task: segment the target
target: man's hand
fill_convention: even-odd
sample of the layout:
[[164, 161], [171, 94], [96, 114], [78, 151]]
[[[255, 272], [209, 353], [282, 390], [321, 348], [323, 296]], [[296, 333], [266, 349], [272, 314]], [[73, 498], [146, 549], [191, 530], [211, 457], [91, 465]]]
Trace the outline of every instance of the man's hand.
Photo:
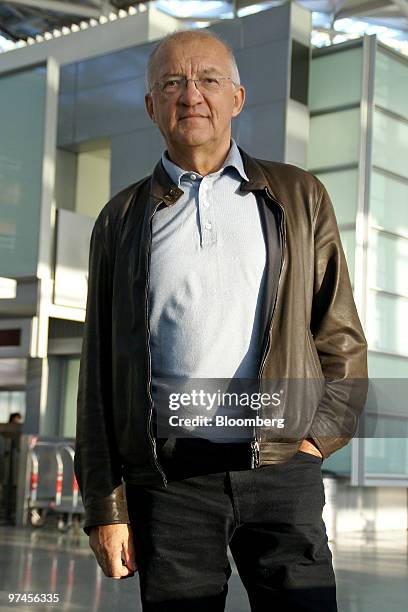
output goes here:
[[323, 458], [321, 453], [315, 445], [310, 441], [306, 439], [304, 439], [301, 444], [298, 450]]
[[132, 530], [129, 524], [112, 524], [108, 525], [96, 526], [91, 529], [89, 536], [89, 544], [94, 553], [96, 560], [106, 576], [118, 579], [125, 578], [133, 575], [137, 568], [135, 557]]

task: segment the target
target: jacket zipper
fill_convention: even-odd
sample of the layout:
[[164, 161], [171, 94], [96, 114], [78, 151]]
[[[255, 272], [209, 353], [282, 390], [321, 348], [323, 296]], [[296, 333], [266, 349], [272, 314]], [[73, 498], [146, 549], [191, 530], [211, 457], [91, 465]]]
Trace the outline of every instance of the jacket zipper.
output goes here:
[[[281, 279], [282, 271], [284, 264], [284, 249], [286, 242], [285, 219], [285, 214], [282, 205], [272, 197], [267, 187], [265, 187], [264, 190], [266, 195], [279, 206], [281, 213], [281, 218], [279, 226], [280, 236], [281, 234], [282, 251], [279, 274], [278, 284], [272, 311], [267, 327], [267, 342], [261, 361], [260, 368], [258, 374], [258, 379], [261, 379], [266, 361], [269, 353], [270, 345], [270, 331], [272, 324], [276, 306], [277, 300]], [[254, 440], [251, 441], [251, 468], [257, 468], [260, 464], [260, 450], [259, 441], [257, 437], [256, 426], [254, 426]]]
[[145, 315], [147, 338], [148, 368], [148, 383], [147, 388], [150, 405], [148, 424], [148, 434], [151, 445], [153, 458], [155, 465], [160, 473], [163, 481], [164, 486], [167, 486], [167, 478], [158, 460], [155, 438], [152, 433], [153, 397], [152, 399], [151, 386], [152, 379], [151, 372], [151, 362], [150, 339], [149, 313], [148, 310], [149, 285], [150, 275], [150, 264], [152, 235], [152, 220], [159, 206], [163, 202], [159, 201], [156, 205], [149, 219], [149, 243], [147, 257], [147, 273], [145, 293]]

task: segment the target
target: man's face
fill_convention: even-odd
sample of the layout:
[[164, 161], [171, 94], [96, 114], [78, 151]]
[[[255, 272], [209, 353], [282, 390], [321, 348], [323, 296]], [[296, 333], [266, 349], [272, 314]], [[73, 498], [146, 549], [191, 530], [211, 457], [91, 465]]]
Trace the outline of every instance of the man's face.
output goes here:
[[168, 146], [177, 148], [184, 147], [208, 146], [213, 147], [229, 141], [231, 130], [231, 119], [241, 111], [245, 97], [245, 89], [241, 86], [236, 87], [231, 80], [221, 80], [221, 90], [216, 92], [200, 92], [193, 81], [188, 81], [178, 93], [165, 94], [157, 83], [162, 83], [170, 77], [184, 76], [189, 79], [198, 78], [204, 75], [233, 77], [233, 71], [228, 52], [219, 41], [199, 39], [181, 40], [168, 43], [159, 52], [154, 65], [152, 91], [145, 96], [147, 110], [151, 118], [158, 126]]

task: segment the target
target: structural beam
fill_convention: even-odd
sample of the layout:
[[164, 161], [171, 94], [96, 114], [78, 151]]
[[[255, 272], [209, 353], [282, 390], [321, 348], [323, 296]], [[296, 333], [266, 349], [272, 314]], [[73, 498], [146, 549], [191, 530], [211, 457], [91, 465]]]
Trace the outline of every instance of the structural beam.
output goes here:
[[400, 9], [400, 10], [404, 15], [404, 16], [408, 17], [408, 4], [407, 0], [392, 0], [392, 3]]
[[72, 15], [89, 18], [97, 18], [101, 15], [101, 11], [96, 8], [92, 8], [91, 6], [79, 5], [59, 0], [7, 0], [7, 2], [3, 2], [1, 3], [13, 4], [30, 7], [42, 10], [50, 11], [67, 15]]
[[360, 17], [369, 16], [375, 17], [375, 12], [384, 8], [388, 8], [393, 4], [386, 0], [370, 0], [366, 2], [358, 5], [351, 6], [350, 7], [346, 1], [340, 8], [336, 7], [335, 14], [335, 18], [336, 20], [344, 18], [353, 17], [357, 19]]

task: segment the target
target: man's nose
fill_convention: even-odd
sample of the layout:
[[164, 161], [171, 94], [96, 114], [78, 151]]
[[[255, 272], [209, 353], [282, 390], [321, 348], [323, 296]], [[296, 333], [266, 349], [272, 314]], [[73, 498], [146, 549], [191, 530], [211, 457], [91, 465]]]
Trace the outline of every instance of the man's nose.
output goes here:
[[197, 102], [201, 101], [203, 97], [201, 92], [199, 90], [195, 81], [189, 78], [185, 84], [181, 93], [180, 100], [182, 103], [190, 105], [197, 104]]

